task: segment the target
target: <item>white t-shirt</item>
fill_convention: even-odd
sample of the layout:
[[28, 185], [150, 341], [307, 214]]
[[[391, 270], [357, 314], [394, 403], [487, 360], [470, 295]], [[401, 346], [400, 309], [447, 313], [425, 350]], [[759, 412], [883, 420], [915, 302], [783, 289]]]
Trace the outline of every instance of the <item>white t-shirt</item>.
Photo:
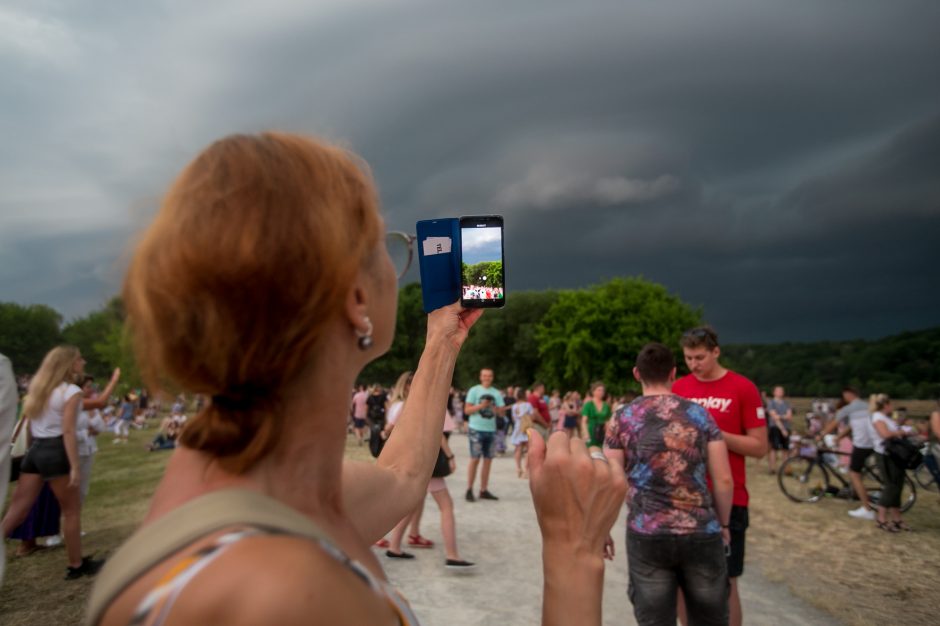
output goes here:
[[397, 421], [403, 407], [403, 401], [396, 401], [391, 404], [388, 409], [386, 413], [386, 420], [388, 424], [394, 425]]
[[76, 426], [77, 447], [79, 456], [90, 456], [97, 452], [96, 436], [90, 434], [90, 428], [95, 430], [98, 433], [104, 432], [107, 427], [98, 410], [94, 409], [90, 411], [80, 411], [77, 419]]
[[[872, 425], [882, 421], [890, 432], [897, 432], [899, 428], [898, 424], [890, 417], [880, 412], [875, 412], [872, 416]], [[884, 440], [879, 434], [876, 428], [873, 425], [872, 430], [872, 434], [874, 442], [874, 450], [880, 454], [885, 454]]]
[[867, 403], [860, 399], [855, 399], [837, 412], [836, 417], [840, 422], [850, 427], [852, 435], [852, 443], [855, 448], [863, 448], [872, 449], [874, 445], [872, 431], [873, 429]]
[[521, 425], [522, 417], [528, 413], [536, 413], [530, 402], [524, 401], [516, 401], [511, 408], [511, 413], [513, 421], [513, 429], [511, 437], [515, 440], [524, 441], [528, 440], [527, 434], [521, 431]]
[[76, 385], [63, 382], [53, 391], [42, 413], [36, 417], [30, 418], [30, 429], [33, 437], [42, 438], [49, 438], [62, 436], [62, 424], [65, 404], [74, 396], [81, 393], [81, 389]]

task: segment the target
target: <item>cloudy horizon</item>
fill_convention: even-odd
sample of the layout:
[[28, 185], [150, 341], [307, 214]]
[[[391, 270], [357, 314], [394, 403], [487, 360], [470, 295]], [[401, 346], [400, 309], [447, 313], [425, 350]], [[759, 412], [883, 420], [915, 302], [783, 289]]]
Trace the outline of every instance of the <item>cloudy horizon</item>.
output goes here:
[[118, 291], [127, 252], [173, 177], [204, 145], [225, 134], [277, 129], [317, 135], [346, 144], [364, 157], [374, 171], [389, 228], [412, 232], [418, 219], [487, 213], [504, 215], [507, 299], [514, 290], [583, 287], [617, 276], [642, 275], [697, 307], [730, 343], [879, 337], [940, 324], [940, 254], [940, 5], [923, 1], [834, 3], [593, 1], [447, 2], [233, 2], [71, 3], [54, 0], [15, 0], [0, 7], [0, 63], [5, 149], [0, 156], [0, 301], [49, 304], [71, 319], [99, 307]]

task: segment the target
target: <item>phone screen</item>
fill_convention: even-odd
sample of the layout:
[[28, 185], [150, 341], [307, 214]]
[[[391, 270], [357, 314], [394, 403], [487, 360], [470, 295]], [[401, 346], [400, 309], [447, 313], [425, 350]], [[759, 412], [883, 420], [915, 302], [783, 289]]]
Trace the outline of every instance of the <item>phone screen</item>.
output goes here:
[[461, 304], [466, 307], [502, 307], [505, 301], [505, 287], [503, 241], [503, 218], [499, 216], [472, 216], [460, 218], [461, 238]]

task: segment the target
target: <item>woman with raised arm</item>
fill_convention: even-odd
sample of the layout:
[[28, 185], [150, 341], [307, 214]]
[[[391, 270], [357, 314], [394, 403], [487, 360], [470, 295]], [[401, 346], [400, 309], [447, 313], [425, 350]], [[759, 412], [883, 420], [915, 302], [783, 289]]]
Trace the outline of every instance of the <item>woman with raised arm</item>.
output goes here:
[[47, 353], [39, 369], [31, 380], [23, 411], [23, 418], [28, 420], [32, 442], [21, 464], [21, 473], [8, 510], [2, 522], [3, 538], [8, 537], [27, 517], [43, 486], [47, 481], [61, 509], [67, 561], [66, 579], [70, 580], [97, 573], [103, 562], [81, 555], [80, 492], [81, 474], [77, 440], [77, 418], [82, 405], [81, 388], [74, 383], [83, 375], [85, 362], [78, 349], [72, 346], [58, 346]]
[[[413, 624], [417, 621], [406, 601], [390, 587], [370, 547], [424, 498], [440, 446], [445, 405], [457, 354], [480, 312], [451, 305], [429, 314], [425, 347], [394, 430], [375, 464], [344, 461], [347, 397], [336, 389], [351, 389], [364, 366], [390, 349], [395, 326], [397, 279], [408, 268], [392, 266], [374, 188], [361, 160], [343, 149], [291, 134], [226, 137], [204, 150], [178, 177], [132, 257], [122, 293], [144, 374], [153, 386], [204, 395], [212, 400], [185, 426], [142, 526], [114, 556], [99, 577], [89, 607], [90, 624]], [[549, 492], [539, 497], [552, 556], [553, 579], [568, 585], [568, 570], [580, 573], [596, 560], [582, 556], [580, 547], [596, 548], [593, 531], [573, 537], [557, 529], [573, 524], [610, 531], [601, 496], [584, 504]], [[568, 469], [588, 498], [594, 491], [616, 493], [616, 474], [584, 454], [578, 463], [563, 462], [550, 452], [543, 465], [555, 488]], [[571, 569], [570, 557], [585, 566]]]

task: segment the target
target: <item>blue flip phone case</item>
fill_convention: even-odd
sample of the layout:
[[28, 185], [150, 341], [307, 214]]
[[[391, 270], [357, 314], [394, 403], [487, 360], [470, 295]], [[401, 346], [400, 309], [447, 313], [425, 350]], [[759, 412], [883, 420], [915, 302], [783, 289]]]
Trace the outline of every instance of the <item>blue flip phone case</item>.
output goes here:
[[456, 217], [431, 220], [421, 220], [416, 223], [417, 247], [421, 280], [424, 312], [428, 313], [458, 301], [460, 297], [460, 232], [459, 221]]

